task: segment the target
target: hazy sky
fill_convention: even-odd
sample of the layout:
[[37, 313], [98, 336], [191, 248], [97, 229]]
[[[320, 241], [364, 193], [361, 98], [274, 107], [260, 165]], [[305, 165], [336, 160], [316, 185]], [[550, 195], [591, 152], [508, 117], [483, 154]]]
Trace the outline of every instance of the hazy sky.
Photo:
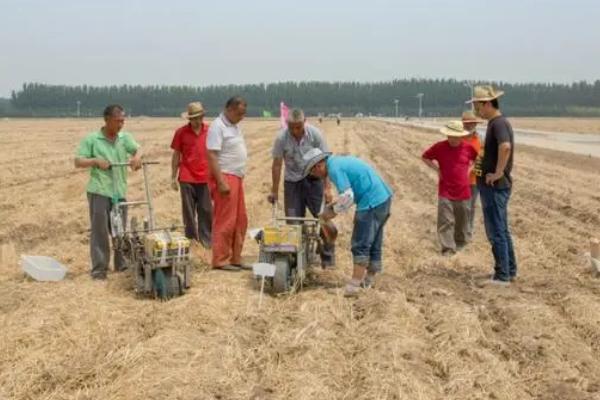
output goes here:
[[177, 0], [162, 1], [72, 0], [35, 1], [29, 0], [0, 0], [0, 96], [7, 96], [24, 82], [40, 82], [56, 84], [184, 84], [195, 85], [268, 82], [288, 80], [348, 80], [371, 81], [418, 77], [521, 81], [557, 81], [594, 80], [600, 78], [600, 1], [469, 0], [321, 1], [223, 0], [219, 1]]

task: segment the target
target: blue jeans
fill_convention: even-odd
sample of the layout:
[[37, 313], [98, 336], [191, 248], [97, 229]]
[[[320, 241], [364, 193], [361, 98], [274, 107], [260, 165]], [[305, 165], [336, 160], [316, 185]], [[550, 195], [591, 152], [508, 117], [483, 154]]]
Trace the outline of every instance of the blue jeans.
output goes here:
[[495, 263], [494, 270], [495, 270], [494, 279], [507, 281], [516, 276], [517, 272], [517, 265], [510, 230], [509, 232], [507, 210], [511, 193], [511, 189], [497, 189], [487, 185], [478, 185], [481, 201], [485, 228], [488, 239], [491, 244]]
[[366, 266], [369, 272], [377, 273], [382, 271], [382, 248], [384, 227], [390, 215], [391, 202], [391, 198], [382, 204], [372, 209], [355, 212], [354, 225], [351, 242], [351, 248], [354, 264]]

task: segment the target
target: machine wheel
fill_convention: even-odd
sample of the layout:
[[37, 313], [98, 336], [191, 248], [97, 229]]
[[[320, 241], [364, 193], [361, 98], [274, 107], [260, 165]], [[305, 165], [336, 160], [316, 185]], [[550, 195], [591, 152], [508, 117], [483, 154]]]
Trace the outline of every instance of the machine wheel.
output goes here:
[[288, 256], [281, 255], [277, 255], [274, 259], [274, 263], [276, 267], [275, 272], [273, 279], [273, 293], [277, 293], [276, 294], [289, 292], [292, 286], [292, 280], [291, 271], [290, 260]]
[[153, 283], [155, 296], [160, 299], [165, 300], [182, 295], [183, 294], [182, 283], [178, 274], [173, 274], [169, 268], [160, 268], [153, 270]]
[[170, 270], [165, 273], [167, 280], [167, 296], [170, 298], [181, 296], [183, 294], [182, 283], [179, 274], [171, 274]]
[[167, 278], [167, 274], [160, 268], [152, 270], [152, 280], [155, 297], [160, 299], [165, 300], [170, 296], [168, 291], [170, 279]]
[[136, 293], [142, 294], [146, 293], [145, 284], [145, 278], [143, 272], [143, 268], [141, 271], [136, 267], [135, 267], [132, 272], [135, 288]]
[[140, 261], [136, 260], [132, 264], [128, 266], [128, 272], [130, 273], [133, 284], [134, 290], [137, 294], [141, 295], [141, 294], [145, 293], [145, 286], [144, 271], [143, 266]]

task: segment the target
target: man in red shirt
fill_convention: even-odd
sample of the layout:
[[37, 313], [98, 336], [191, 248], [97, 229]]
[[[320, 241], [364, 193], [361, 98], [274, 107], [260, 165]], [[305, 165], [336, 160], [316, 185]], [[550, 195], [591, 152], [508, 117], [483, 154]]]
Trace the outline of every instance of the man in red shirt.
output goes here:
[[463, 139], [470, 133], [465, 131], [461, 121], [452, 121], [439, 131], [447, 136], [447, 140], [436, 143], [423, 153], [422, 159], [426, 164], [437, 172], [439, 176], [437, 229], [443, 255], [451, 255], [466, 245], [468, 240], [468, 228], [469, 220], [468, 216], [471, 194], [469, 178], [469, 169], [477, 156], [476, 150]]
[[203, 105], [199, 102], [193, 102], [188, 105], [187, 111], [181, 114], [182, 118], [186, 119], [190, 122], [176, 130], [171, 145], [173, 150], [172, 161], [172, 188], [176, 191], [180, 188], [182, 203], [182, 213], [186, 237], [198, 241], [206, 248], [211, 248], [212, 204], [208, 186], [208, 166], [206, 142], [208, 127], [203, 121], [204, 113]]

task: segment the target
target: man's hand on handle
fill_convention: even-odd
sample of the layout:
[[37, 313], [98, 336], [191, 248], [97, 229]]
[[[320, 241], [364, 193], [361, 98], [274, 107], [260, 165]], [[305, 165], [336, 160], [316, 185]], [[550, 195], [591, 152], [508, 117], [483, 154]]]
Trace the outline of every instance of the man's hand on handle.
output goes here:
[[107, 170], [111, 168], [111, 165], [109, 161], [100, 158], [96, 158], [94, 162], [95, 166], [103, 170]]
[[136, 171], [142, 168], [142, 160], [141, 155], [137, 154], [135, 154], [130, 160], [130, 165], [132, 170], [135, 171]]
[[334, 211], [333, 206], [334, 205], [330, 204], [326, 206], [325, 206], [322, 212], [319, 216], [319, 220], [320, 219], [324, 221], [328, 221], [334, 218], [336, 215]]

